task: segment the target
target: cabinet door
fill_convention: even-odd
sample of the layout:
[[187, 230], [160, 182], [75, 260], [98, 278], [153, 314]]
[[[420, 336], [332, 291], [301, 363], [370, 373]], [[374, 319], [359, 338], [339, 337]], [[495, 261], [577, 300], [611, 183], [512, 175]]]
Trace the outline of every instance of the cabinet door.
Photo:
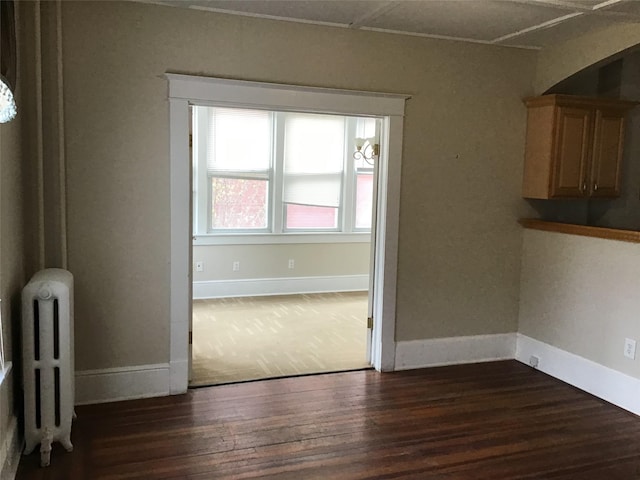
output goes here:
[[557, 112], [556, 135], [553, 176], [551, 184], [551, 198], [566, 197], [580, 197], [588, 194], [586, 187], [588, 161], [590, 154], [591, 141], [590, 143], [592, 110], [583, 108], [560, 107]]
[[620, 195], [620, 173], [623, 149], [624, 127], [624, 112], [616, 110], [597, 109], [595, 116], [593, 154], [590, 183], [591, 197], [616, 197]]

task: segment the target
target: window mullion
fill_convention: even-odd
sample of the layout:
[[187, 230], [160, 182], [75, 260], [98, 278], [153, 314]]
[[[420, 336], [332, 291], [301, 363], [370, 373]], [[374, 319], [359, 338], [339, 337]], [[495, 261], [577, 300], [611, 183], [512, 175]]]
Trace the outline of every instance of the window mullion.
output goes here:
[[286, 114], [282, 112], [274, 112], [273, 119], [274, 124], [273, 131], [273, 157], [271, 172], [272, 196], [271, 194], [272, 201], [271, 203], [272, 233], [282, 233], [284, 230], [284, 216], [283, 193], [284, 171], [284, 125]]

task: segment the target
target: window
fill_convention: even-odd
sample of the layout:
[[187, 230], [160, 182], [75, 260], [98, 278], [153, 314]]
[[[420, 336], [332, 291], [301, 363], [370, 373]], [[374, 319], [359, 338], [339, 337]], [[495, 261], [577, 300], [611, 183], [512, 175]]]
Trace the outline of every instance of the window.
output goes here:
[[272, 116], [269, 112], [243, 109], [209, 108], [208, 117], [206, 156], [206, 174], [208, 179], [209, 231], [228, 230], [264, 230], [268, 228], [268, 205], [271, 156], [271, 134]]
[[[341, 232], [346, 233], [369, 232], [371, 228], [374, 184], [374, 144], [376, 149], [380, 122], [378, 118], [296, 112], [285, 112], [240, 108], [193, 106], [192, 110], [194, 177], [194, 235], [216, 234]], [[360, 139], [362, 144], [360, 151], [356, 148]]]

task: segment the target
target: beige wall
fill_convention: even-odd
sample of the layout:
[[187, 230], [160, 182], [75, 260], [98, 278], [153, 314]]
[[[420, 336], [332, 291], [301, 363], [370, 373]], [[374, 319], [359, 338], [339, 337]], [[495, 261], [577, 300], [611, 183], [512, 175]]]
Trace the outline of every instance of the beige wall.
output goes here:
[[526, 230], [524, 236], [519, 327], [520, 333], [640, 379], [640, 364], [623, 356], [624, 338], [640, 339], [640, 323], [638, 317], [640, 310], [640, 280], [638, 276], [640, 269], [640, 245], [631, 243], [532, 230]]
[[[18, 295], [24, 280], [23, 264], [24, 252], [22, 244], [22, 205], [19, 143], [18, 138], [19, 132], [17, 122], [0, 125], [0, 297], [2, 301], [1, 315], [5, 354], [8, 361], [13, 359], [12, 339], [13, 326], [20, 326]], [[14, 416], [13, 387], [14, 377], [12, 372], [0, 385], [0, 474], [1, 476], [6, 454], [12, 455], [13, 452], [5, 452], [5, 443], [8, 439], [9, 426]]]
[[76, 279], [76, 363], [78, 370], [164, 362], [168, 361], [169, 291], [169, 185], [167, 81], [162, 76], [166, 71], [273, 82], [410, 94], [405, 125], [401, 202], [397, 338], [401, 340], [482, 333], [510, 332], [516, 329], [521, 236], [515, 220], [528, 208], [520, 198], [525, 112], [521, 97], [531, 94], [536, 54], [531, 51], [273, 21], [132, 3], [62, 2], [68, 197], [68, 264]]
[[[369, 273], [369, 243], [324, 243], [322, 244], [293, 244], [194, 246], [193, 251], [194, 264], [198, 261], [204, 261], [204, 272], [193, 271], [193, 281], [253, 279], [271, 278], [326, 276], [353, 275], [365, 275]], [[240, 271], [234, 272], [232, 268], [234, 260], [240, 262]], [[288, 259], [294, 259], [294, 269], [288, 269]]]
[[[20, 143], [20, 118], [9, 123], [0, 125], [0, 297], [2, 301], [1, 312], [5, 352], [7, 359], [13, 361], [14, 369], [20, 369], [20, 362], [12, 347], [15, 330], [20, 327], [20, 294], [26, 278], [25, 269], [25, 257], [28, 253], [24, 232], [23, 223], [24, 212], [23, 207], [23, 159]], [[12, 451], [4, 451], [10, 424], [15, 414], [13, 392], [15, 375], [13, 371], [0, 386], [0, 470], [3, 468], [4, 455], [14, 455]], [[0, 471], [1, 479], [5, 472]]]
[[583, 69], [640, 44], [640, 29], [637, 23], [620, 23], [607, 28], [585, 33], [585, 34], [560, 44], [542, 49], [539, 53], [536, 71], [534, 90], [536, 94], [542, 94], [556, 84]]

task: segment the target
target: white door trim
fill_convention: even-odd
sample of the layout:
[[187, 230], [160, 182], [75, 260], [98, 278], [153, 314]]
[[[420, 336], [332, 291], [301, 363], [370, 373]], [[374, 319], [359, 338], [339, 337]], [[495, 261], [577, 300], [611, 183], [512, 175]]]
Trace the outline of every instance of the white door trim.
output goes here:
[[189, 141], [189, 104], [227, 105], [343, 114], [380, 116], [385, 118], [383, 135], [388, 149], [387, 155], [380, 156], [376, 229], [374, 323], [372, 354], [373, 367], [380, 371], [393, 370], [395, 365], [395, 338], [396, 287], [400, 186], [404, 108], [407, 95], [364, 92], [241, 81], [166, 73], [169, 85], [170, 197], [171, 234], [170, 271], [170, 394], [186, 393], [188, 385], [189, 350], [188, 345], [189, 321], [191, 314], [191, 262], [192, 236], [189, 217], [191, 195]]

